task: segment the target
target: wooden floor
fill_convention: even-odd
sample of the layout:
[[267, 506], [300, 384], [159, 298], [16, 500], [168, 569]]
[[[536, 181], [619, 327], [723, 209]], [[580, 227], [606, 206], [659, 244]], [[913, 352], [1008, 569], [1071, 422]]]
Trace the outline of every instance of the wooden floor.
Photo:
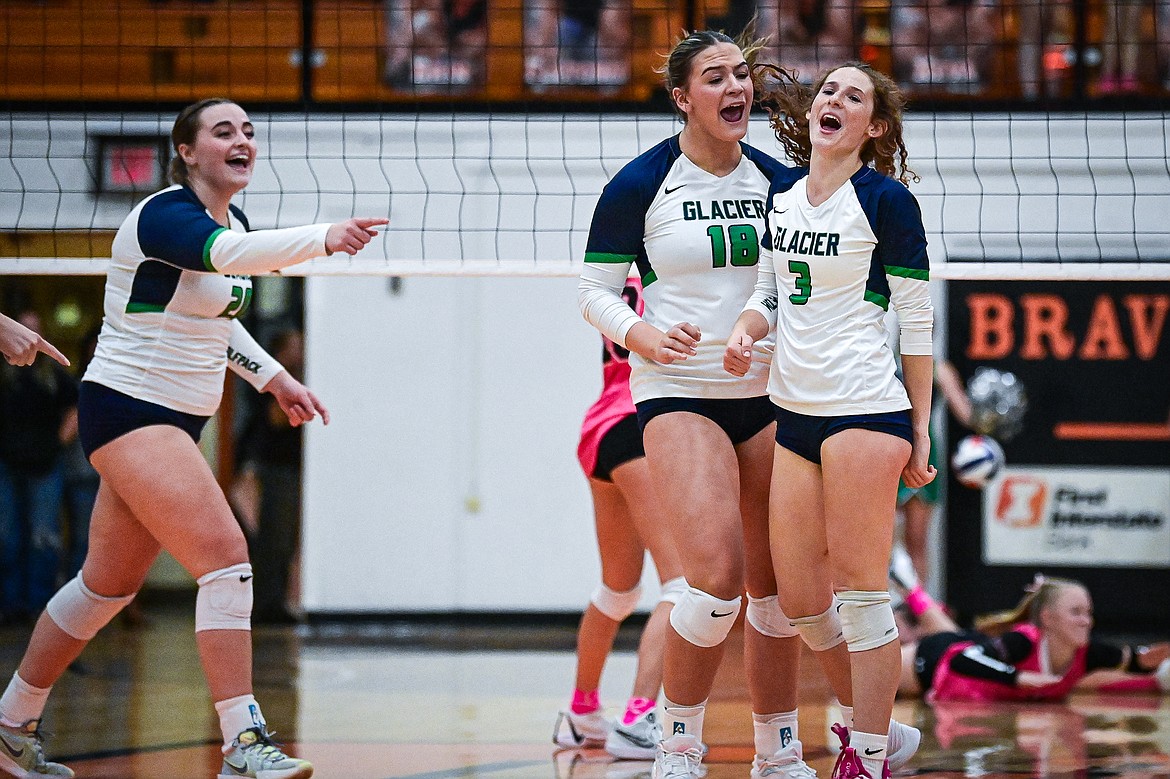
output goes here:
[[[485, 776], [498, 779], [626, 779], [649, 776], [649, 763], [613, 762], [601, 751], [555, 751], [550, 740], [557, 709], [568, 701], [575, 662], [567, 647], [570, 631], [519, 629], [429, 631], [365, 626], [358, 630], [256, 629], [256, 691], [270, 725], [293, 752], [312, 761], [323, 779], [449, 779]], [[132, 630], [114, 624], [101, 634], [54, 690], [45, 718], [48, 756], [70, 764], [81, 779], [208, 779], [219, 771], [218, 729], [198, 665], [188, 610], [170, 608], [150, 612], [150, 625]], [[946, 777], [1079, 776], [1170, 777], [1170, 696], [1093, 696], [1076, 697], [1067, 705], [950, 705], [931, 708], [917, 701], [899, 701], [894, 715], [923, 729], [923, 746], [904, 774]], [[720, 674], [707, 717], [709, 779], [747, 778], [753, 751], [750, 712], [739, 659], [742, 645], [738, 631]], [[836, 751], [828, 693], [813, 663], [806, 661], [802, 675], [800, 728], [808, 760], [823, 778], [829, 774]], [[602, 687], [602, 701], [620, 710], [633, 675], [633, 655], [625, 650], [612, 656]], [[28, 630], [0, 629], [0, 672], [6, 679], [18, 661]]]

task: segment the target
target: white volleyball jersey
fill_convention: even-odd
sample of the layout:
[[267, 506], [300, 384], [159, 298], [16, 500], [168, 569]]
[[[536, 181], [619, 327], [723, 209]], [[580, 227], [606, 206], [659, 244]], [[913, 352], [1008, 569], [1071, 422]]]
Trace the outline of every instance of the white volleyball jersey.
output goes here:
[[742, 379], [723, 370], [723, 354], [734, 323], [754, 289], [761, 237], [765, 229], [764, 204], [771, 177], [785, 167], [769, 156], [743, 143], [740, 163], [729, 175], [718, 177], [698, 167], [681, 153], [677, 135], [658, 144], [629, 163], [605, 186], [592, 219], [581, 283], [581, 306], [586, 318], [614, 342], [625, 345], [625, 336], [639, 318], [619, 296], [632, 263], [636, 264], [644, 289], [644, 320], [664, 332], [685, 321], [698, 326], [702, 334], [694, 356], [665, 366], [631, 353], [631, 392], [635, 402], [666, 396], [717, 399], [753, 397], [765, 394], [773, 339], [758, 342], [752, 370]]
[[252, 281], [247, 275], [225, 275], [216, 269], [227, 266], [255, 268], [260, 254], [271, 254], [270, 270], [323, 254], [326, 225], [249, 233], [246, 215], [233, 205], [229, 210], [230, 230], [216, 222], [190, 188], [176, 185], [148, 197], [133, 209], [116, 233], [105, 289], [104, 318], [95, 355], [83, 378], [131, 396], [186, 413], [208, 416], [215, 412], [222, 394], [225, 366], [230, 363], [234, 370], [259, 389], [281, 368], [251, 338], [235, 319], [247, 309], [252, 297]]
[[767, 226], [756, 291], [747, 307], [762, 313], [775, 328], [777, 357], [773, 363], [767, 387], [774, 403], [793, 412], [815, 416], [832, 416], [897, 411], [911, 408], [906, 391], [895, 374], [896, 367], [884, 320], [891, 303], [899, 318], [901, 354], [931, 355], [933, 314], [929, 293], [926, 239], [918, 202], [904, 185], [865, 166], [823, 203], [812, 207], [807, 195], [807, 169], [790, 169], [774, 178], [768, 198]]

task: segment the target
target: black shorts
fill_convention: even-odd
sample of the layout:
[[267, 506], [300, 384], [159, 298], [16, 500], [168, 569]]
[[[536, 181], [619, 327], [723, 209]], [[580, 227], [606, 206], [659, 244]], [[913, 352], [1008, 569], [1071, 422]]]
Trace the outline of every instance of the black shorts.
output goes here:
[[773, 405], [775, 418], [777, 422], [775, 443], [816, 464], [821, 464], [820, 450], [823, 443], [827, 438], [840, 431], [853, 428], [867, 429], [894, 435], [913, 444], [913, 433], [909, 410], [882, 413], [819, 417], [800, 414]]
[[722, 399], [680, 398], [674, 397], [650, 399], [636, 404], [639, 423], [643, 431], [651, 419], [662, 414], [674, 412], [689, 412], [711, 419], [726, 433], [734, 446], [750, 439], [771, 424], [774, 418], [773, 407], [767, 395], [750, 398]]
[[592, 474], [593, 478], [607, 482], [612, 481], [612, 470], [625, 463], [645, 456], [641, 430], [636, 414], [629, 414], [613, 425], [604, 435], [598, 445], [596, 463]]
[[170, 425], [182, 429], [197, 443], [208, 417], [190, 414], [170, 409], [160, 405], [132, 397], [92, 381], [82, 381], [80, 388], [78, 406], [79, 439], [87, 458], [103, 445], [139, 428], [155, 425]]
[[939, 662], [947, 650], [956, 643], [963, 642], [977, 642], [985, 637], [981, 634], [972, 630], [962, 630], [953, 632], [945, 632], [928, 635], [919, 641], [915, 652], [914, 670], [922, 691], [930, 690], [933, 685], [933, 677]]

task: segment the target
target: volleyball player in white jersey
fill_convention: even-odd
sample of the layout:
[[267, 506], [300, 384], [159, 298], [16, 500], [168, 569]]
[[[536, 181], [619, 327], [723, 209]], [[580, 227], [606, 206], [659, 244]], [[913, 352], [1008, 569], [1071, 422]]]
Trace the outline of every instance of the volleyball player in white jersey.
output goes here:
[[[662, 681], [663, 652], [670, 609], [686, 589], [673, 541], [663, 527], [654, 523], [656, 496], [629, 387], [629, 352], [603, 337], [602, 365], [603, 385], [600, 397], [585, 413], [577, 454], [592, 495], [602, 579], [582, 617], [578, 628], [576, 685], [569, 707], [559, 713], [553, 737], [556, 744], [571, 748], [603, 744], [614, 757], [640, 760], [653, 759], [660, 735], [655, 709]], [[632, 694], [618, 723], [605, 718], [599, 695], [600, 677], [621, 623], [636, 609], [641, 595], [640, 581], [646, 552], [650, 552], [661, 586], [661, 596], [642, 630]], [[621, 295], [636, 313], [643, 312], [641, 279], [629, 278]]]
[[210, 98], [183, 109], [173, 127], [172, 185], [135, 206], [115, 236], [105, 295], [105, 316], [95, 356], [83, 380], [79, 405], [80, 441], [102, 479], [90, 527], [89, 551], [81, 572], [54, 596], [37, 623], [24, 658], [0, 700], [0, 769], [18, 777], [73, 776], [68, 767], [45, 761], [37, 728], [51, 687], [93, 636], [132, 600], [162, 547], [198, 580], [195, 621], [196, 641], [225, 741], [222, 776], [264, 779], [299, 779], [312, 775], [310, 763], [287, 756], [271, 742], [263, 714], [252, 693], [251, 613], [252, 577], [244, 536], [196, 442], [205, 423], [218, 406], [227, 365], [260, 391], [272, 393], [294, 427], [329, 414], [319, 400], [260, 348], [237, 320], [252, 298], [250, 274], [268, 272], [333, 252], [357, 253], [388, 220], [354, 218], [341, 223], [249, 232], [246, 217], [229, 201], [251, 181], [257, 151], [252, 125], [243, 109], [230, 101]]
[[[862, 64], [847, 64], [820, 77], [810, 91], [782, 73], [760, 102], [768, 108], [777, 137], [799, 167], [775, 176], [767, 199], [768, 219], [757, 288], [730, 336], [724, 363], [731, 374], [748, 376], [757, 369], [756, 343], [776, 329], [776, 351], [768, 386], [778, 419], [771, 496], [771, 538], [782, 607], [799, 623], [812, 625], [832, 610], [832, 593], [821, 586], [816, 572], [827, 569], [839, 600], [840, 622], [851, 660], [854, 730], [840, 730], [844, 744], [833, 777], [881, 779], [889, 774], [887, 733], [900, 669], [900, 648], [886, 584], [899, 476], [913, 489], [929, 483], [936, 473], [928, 463], [931, 386], [931, 308], [925, 234], [918, 205], [905, 185], [910, 176], [901, 129], [902, 97], [890, 79]], [[898, 312], [904, 384], [898, 381], [882, 320], [890, 304]]]
[[[653, 776], [679, 778], [703, 775], [703, 714], [727, 636], [741, 608], [741, 592], [748, 591], [745, 663], [754, 713], [757, 755], [752, 776], [813, 776], [802, 758], [796, 723], [796, 676], [800, 647], [795, 632], [776, 606], [776, 587], [768, 550], [766, 509], [773, 416], [765, 391], [771, 342], [763, 339], [754, 346], [757, 359], [745, 379], [733, 378], [722, 370], [722, 356], [736, 316], [753, 291], [768, 181], [784, 168], [770, 157], [743, 143], [754, 94], [750, 65], [756, 46], [741, 46], [722, 33], [695, 32], [678, 42], [664, 66], [667, 86], [685, 128], [628, 163], [605, 187], [594, 214], [580, 285], [580, 303], [584, 316], [611, 340], [631, 351], [631, 390], [642, 426], [647, 461], [689, 586], [671, 612], [665, 655], [663, 739], [656, 758]], [[631, 265], [637, 265], [644, 287], [645, 313], [639, 318], [619, 296]]]

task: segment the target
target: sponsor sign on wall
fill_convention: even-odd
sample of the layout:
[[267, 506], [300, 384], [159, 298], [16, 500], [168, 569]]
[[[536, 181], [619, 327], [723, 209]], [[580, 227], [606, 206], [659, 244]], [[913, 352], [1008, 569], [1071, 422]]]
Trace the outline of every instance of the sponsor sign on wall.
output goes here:
[[[983, 490], [963, 486], [951, 475], [946, 482], [946, 598], [961, 621], [1014, 604], [1036, 573], [1080, 579], [1093, 594], [1098, 625], [1105, 630], [1170, 630], [1170, 282], [979, 281], [947, 282], [947, 357], [965, 382], [983, 367], [1014, 373], [1028, 397], [1020, 431], [999, 438], [1008, 463], [1003, 473]], [[948, 457], [969, 429], [950, 416], [945, 433]]]
[[1056, 467], [1022, 466], [1008, 468], [983, 490], [983, 561], [990, 565], [1047, 564], [1073, 566], [1126, 566], [1170, 569], [1170, 470], [1151, 468]]

